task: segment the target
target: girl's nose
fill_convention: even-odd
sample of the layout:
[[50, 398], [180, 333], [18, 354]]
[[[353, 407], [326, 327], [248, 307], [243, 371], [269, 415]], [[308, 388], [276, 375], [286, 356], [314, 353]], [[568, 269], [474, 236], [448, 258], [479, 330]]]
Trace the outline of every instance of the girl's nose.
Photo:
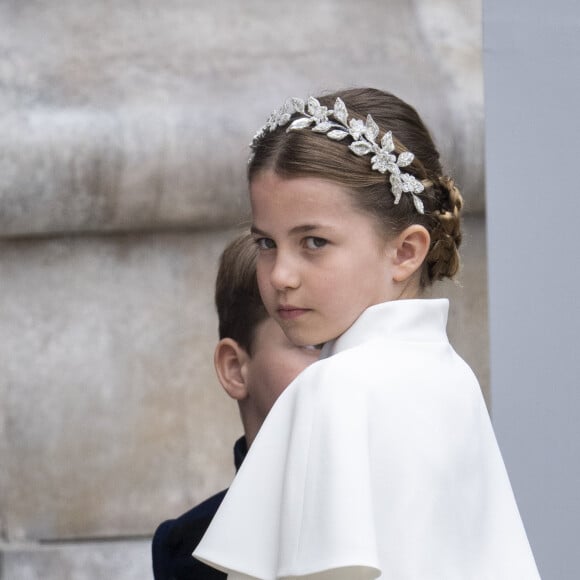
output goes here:
[[298, 287], [300, 279], [298, 270], [292, 260], [289, 257], [281, 256], [279, 252], [270, 275], [272, 286], [277, 290], [281, 291], [292, 288]]

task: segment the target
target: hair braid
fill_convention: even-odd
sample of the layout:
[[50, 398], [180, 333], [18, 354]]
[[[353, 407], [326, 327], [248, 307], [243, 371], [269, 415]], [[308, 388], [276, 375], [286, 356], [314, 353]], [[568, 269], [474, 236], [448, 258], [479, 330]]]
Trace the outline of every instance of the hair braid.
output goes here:
[[460, 226], [460, 212], [463, 205], [463, 199], [458, 188], [450, 177], [440, 176], [438, 180], [438, 190], [440, 201], [440, 209], [435, 209], [432, 213], [434, 220], [433, 228], [431, 232], [431, 245], [426, 260], [427, 268], [425, 273], [429, 282], [447, 277], [452, 277], [458, 272], [460, 261], [458, 249], [461, 243], [462, 237]]

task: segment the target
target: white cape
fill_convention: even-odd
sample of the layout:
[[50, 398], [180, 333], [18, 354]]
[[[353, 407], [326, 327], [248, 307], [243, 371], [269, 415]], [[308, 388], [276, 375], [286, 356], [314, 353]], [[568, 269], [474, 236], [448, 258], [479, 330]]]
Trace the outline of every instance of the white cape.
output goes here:
[[278, 399], [252, 446], [222, 504], [194, 556], [228, 573], [230, 579], [314, 577], [319, 580], [389, 579], [406, 580], [533, 580], [539, 577], [477, 381], [469, 367], [452, 349], [446, 335], [448, 300], [404, 300], [380, 304], [367, 309], [348, 331], [323, 349], [322, 359], [302, 372]]

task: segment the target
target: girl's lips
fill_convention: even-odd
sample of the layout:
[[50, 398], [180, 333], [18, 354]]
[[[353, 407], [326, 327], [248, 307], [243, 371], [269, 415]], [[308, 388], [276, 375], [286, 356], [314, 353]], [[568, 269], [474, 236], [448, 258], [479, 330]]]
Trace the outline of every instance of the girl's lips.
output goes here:
[[278, 313], [281, 319], [288, 320], [294, 319], [299, 317], [309, 311], [307, 309], [297, 308], [289, 306], [287, 307], [282, 307], [278, 309]]

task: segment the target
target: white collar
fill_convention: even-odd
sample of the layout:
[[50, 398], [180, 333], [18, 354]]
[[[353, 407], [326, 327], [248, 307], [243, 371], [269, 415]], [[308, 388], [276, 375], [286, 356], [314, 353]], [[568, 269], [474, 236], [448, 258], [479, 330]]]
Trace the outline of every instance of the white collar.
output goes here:
[[326, 358], [341, 351], [355, 347], [365, 342], [378, 338], [425, 342], [441, 341], [448, 342], [446, 331], [449, 303], [448, 299], [410, 299], [406, 300], [395, 300], [374, 305], [367, 308], [351, 326], [339, 337], [324, 344], [321, 353], [320, 359]]

